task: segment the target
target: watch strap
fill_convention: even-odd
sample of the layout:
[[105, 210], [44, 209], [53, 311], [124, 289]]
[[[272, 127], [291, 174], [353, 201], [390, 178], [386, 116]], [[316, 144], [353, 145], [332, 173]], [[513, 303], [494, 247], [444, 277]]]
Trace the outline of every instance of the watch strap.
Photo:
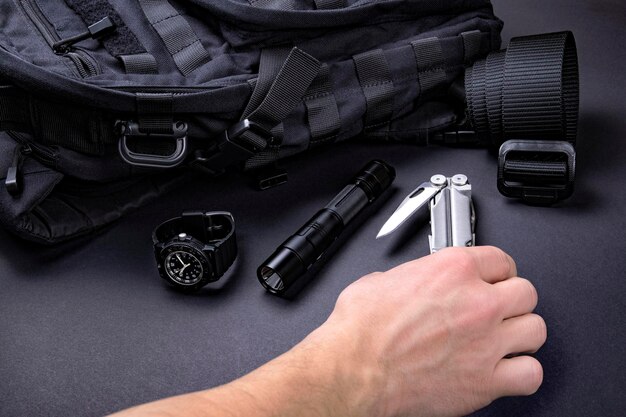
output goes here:
[[223, 239], [215, 243], [214, 261], [216, 279], [222, 276], [234, 262], [237, 256], [238, 251], [235, 230], [233, 220], [232, 225], [232, 230], [225, 239]]

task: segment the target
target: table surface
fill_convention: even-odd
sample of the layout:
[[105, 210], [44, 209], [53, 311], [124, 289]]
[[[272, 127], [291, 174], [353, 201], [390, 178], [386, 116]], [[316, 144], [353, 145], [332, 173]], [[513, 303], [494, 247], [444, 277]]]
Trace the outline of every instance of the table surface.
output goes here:
[[[234, 379], [292, 347], [326, 318], [342, 288], [366, 273], [389, 268], [428, 253], [426, 216], [413, 223], [408, 232], [375, 242], [377, 231], [406, 194], [434, 173], [466, 173], [472, 182], [478, 218], [477, 243], [501, 246], [516, 258], [521, 275], [533, 280], [541, 296], [537, 310], [548, 322], [549, 339], [537, 356], [545, 367], [545, 381], [539, 392], [532, 397], [501, 399], [476, 414], [480, 416], [619, 416], [626, 410], [626, 326], [623, 320], [626, 312], [626, 197], [622, 182], [626, 177], [626, 127], [624, 111], [626, 3], [620, 1], [494, 1], [496, 12], [506, 23], [504, 37], [572, 29], [577, 36], [581, 67], [581, 105], [577, 189], [571, 200], [552, 208], [531, 207], [501, 197], [495, 188], [496, 160], [487, 150], [345, 143], [286, 161], [290, 176], [288, 184], [262, 193], [251, 190], [240, 177], [193, 182], [129, 216], [92, 239], [56, 248], [43, 248], [26, 244], [0, 231], [0, 416], [97, 416], [142, 402], [214, 386]], [[295, 300], [287, 301], [266, 294], [256, 280], [255, 269], [274, 248], [337, 193], [364, 163], [377, 157], [395, 166], [398, 174], [392, 198], [366, 222], [322, 269], [316, 279]], [[227, 277], [196, 295], [182, 295], [167, 289], [156, 273], [150, 239], [151, 229], [159, 222], [189, 208], [231, 211], [237, 221], [240, 256]]]

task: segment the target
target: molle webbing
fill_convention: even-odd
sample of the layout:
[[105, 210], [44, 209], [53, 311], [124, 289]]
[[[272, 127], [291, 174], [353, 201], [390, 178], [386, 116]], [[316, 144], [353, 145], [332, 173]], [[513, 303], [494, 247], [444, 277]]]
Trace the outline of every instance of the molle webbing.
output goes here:
[[393, 113], [395, 91], [388, 63], [382, 50], [378, 49], [357, 55], [356, 54], [353, 58], [358, 76], [366, 101], [367, 108], [366, 109], [364, 125], [366, 128], [375, 127], [390, 121]]
[[411, 42], [418, 70], [418, 81], [421, 93], [422, 94], [438, 85], [440, 85], [446, 81], [445, 63], [442, 48], [439, 39], [432, 37]]
[[108, 16], [112, 20], [115, 25], [115, 30], [111, 33], [101, 38], [104, 47], [114, 56], [120, 59], [125, 67], [125, 71], [130, 74], [150, 74], [157, 73], [157, 67], [155, 58], [148, 53], [109, 2], [105, 0], [64, 0], [83, 20], [87, 26], [91, 25]]
[[204, 64], [208, 62], [211, 58], [199, 39], [185, 18], [166, 0], [139, 0], [140, 5], [149, 22], [161, 38], [180, 72], [186, 76]]
[[318, 75], [310, 87], [304, 100], [307, 111], [308, 126], [311, 134], [311, 144], [316, 144], [335, 139], [340, 131], [341, 125], [341, 120], [335, 96], [334, 95], [329, 75], [329, 70], [327, 65], [323, 65]]

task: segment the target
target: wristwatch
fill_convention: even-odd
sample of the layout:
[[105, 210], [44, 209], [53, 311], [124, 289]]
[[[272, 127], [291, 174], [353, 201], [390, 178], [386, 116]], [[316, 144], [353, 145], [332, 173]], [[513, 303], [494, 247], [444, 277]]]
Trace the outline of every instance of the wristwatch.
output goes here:
[[193, 291], [199, 289], [208, 283], [216, 281], [227, 271], [234, 261], [237, 255], [237, 249], [234, 220], [231, 214], [227, 212], [216, 212], [186, 211], [181, 216], [164, 222], [155, 229], [152, 235], [157, 266], [161, 277], [178, 290]]

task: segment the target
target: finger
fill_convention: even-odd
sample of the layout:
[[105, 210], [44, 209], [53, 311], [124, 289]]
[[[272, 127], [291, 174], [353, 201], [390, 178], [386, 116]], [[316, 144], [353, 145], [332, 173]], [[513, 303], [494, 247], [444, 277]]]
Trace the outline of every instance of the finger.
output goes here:
[[502, 306], [503, 319], [519, 316], [532, 312], [538, 304], [538, 296], [537, 291], [533, 284], [528, 279], [514, 277], [497, 283], [496, 282], [493, 286]]
[[540, 363], [535, 358], [528, 356], [519, 356], [513, 358], [500, 360], [496, 366], [492, 378], [492, 391], [495, 398], [506, 396], [518, 396], [534, 394], [539, 388], [543, 380], [543, 369]]
[[494, 283], [502, 281], [517, 275], [517, 270], [516, 265], [512, 257], [500, 249], [492, 246], [482, 246], [469, 248], [469, 253], [473, 256], [478, 268], [480, 275], [485, 282]]
[[527, 314], [525, 315], [504, 320], [498, 330], [497, 337], [499, 337], [502, 347], [502, 357], [512, 354], [527, 353], [534, 353], [544, 344], [547, 338], [547, 327], [542, 317], [535, 314]]

